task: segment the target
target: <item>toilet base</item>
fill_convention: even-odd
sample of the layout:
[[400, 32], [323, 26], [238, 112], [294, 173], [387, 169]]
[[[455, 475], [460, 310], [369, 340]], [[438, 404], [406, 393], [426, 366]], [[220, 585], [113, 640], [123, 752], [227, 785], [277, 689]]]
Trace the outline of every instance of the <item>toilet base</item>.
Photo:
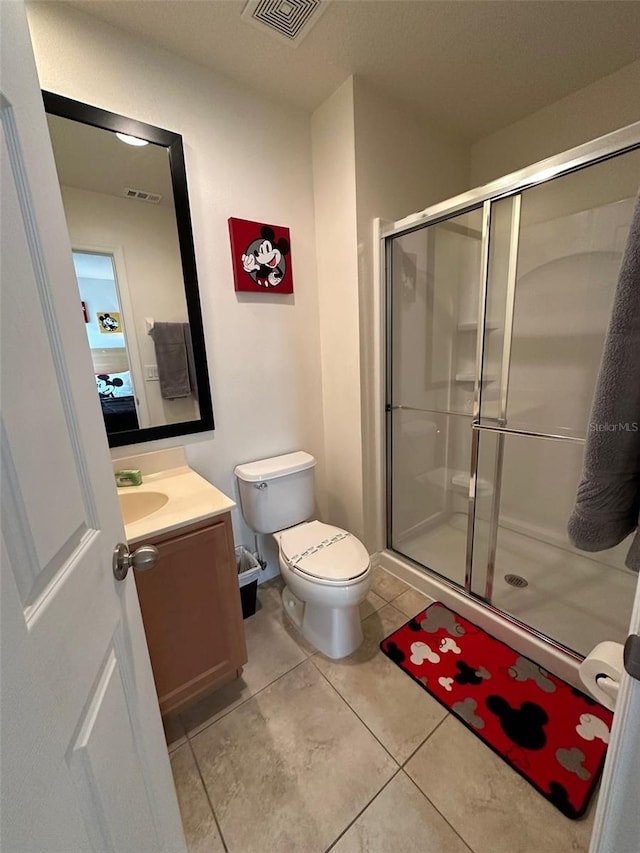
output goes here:
[[281, 594], [284, 612], [297, 628], [302, 632], [304, 610], [305, 606], [303, 602], [294, 595], [285, 585]]
[[358, 604], [341, 607], [330, 607], [301, 601], [286, 585], [282, 592], [283, 609], [288, 617], [310, 643], [329, 658], [336, 659], [343, 658], [351, 654], [361, 645], [363, 638], [359, 608]]

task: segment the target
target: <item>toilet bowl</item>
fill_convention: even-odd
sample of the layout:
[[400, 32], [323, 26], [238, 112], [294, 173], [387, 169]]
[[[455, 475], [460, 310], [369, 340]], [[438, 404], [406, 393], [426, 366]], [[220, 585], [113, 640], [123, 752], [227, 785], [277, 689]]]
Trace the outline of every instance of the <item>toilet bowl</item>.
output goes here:
[[237, 466], [234, 471], [238, 481], [243, 515], [248, 525], [257, 533], [272, 533], [278, 544], [280, 569], [285, 585], [282, 596], [284, 611], [312, 645], [329, 657], [335, 659], [347, 656], [357, 649], [363, 639], [359, 607], [371, 587], [372, 573], [369, 555], [363, 544], [348, 531], [314, 520], [308, 520], [313, 512], [313, 469], [316, 463], [314, 457], [302, 450], [284, 455]]
[[298, 627], [309, 642], [328, 657], [338, 659], [349, 655], [359, 647], [363, 638], [359, 606], [369, 592], [372, 580], [372, 571], [368, 552], [357, 538], [342, 529], [316, 521], [311, 521], [273, 534], [279, 546], [279, 565], [285, 585], [282, 596], [284, 610], [289, 619]]

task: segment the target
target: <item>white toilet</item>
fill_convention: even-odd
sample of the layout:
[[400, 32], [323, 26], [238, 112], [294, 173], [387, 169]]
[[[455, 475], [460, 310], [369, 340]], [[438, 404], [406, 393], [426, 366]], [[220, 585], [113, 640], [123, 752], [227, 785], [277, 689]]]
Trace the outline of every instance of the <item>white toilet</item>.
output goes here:
[[234, 471], [238, 480], [243, 515], [248, 525], [257, 533], [272, 533], [279, 546], [279, 562], [282, 576], [286, 584], [282, 596], [285, 612], [312, 645], [329, 657], [336, 659], [347, 656], [360, 646], [363, 639], [359, 607], [370, 589], [372, 572], [368, 552], [360, 541], [347, 531], [314, 520], [308, 521], [314, 510], [313, 470], [316, 463], [315, 458], [306, 452], [300, 451], [237, 466]]

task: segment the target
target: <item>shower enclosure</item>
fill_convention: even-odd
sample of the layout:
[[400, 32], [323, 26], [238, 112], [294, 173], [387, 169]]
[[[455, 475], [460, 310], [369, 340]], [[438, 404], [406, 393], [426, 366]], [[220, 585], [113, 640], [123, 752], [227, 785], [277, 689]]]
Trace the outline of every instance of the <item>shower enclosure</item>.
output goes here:
[[[629, 542], [605, 552], [589, 554], [574, 549], [565, 531], [580, 476], [586, 432], [602, 426], [589, 423], [590, 408], [621, 261], [640, 178], [640, 125], [635, 125], [399, 222], [384, 234], [384, 260], [387, 288], [387, 548], [409, 562], [563, 650], [584, 656], [600, 640], [625, 641], [637, 576], [623, 565]], [[640, 424], [614, 424], [607, 429], [640, 429]]]

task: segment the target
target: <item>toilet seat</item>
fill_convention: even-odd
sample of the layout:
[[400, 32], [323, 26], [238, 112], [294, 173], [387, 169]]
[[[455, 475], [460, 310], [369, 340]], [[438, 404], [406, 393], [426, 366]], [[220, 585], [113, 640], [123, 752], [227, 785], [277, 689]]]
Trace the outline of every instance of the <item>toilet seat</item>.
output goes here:
[[368, 571], [370, 564], [369, 554], [362, 543], [354, 536], [343, 529], [317, 521], [311, 521], [285, 531], [280, 535], [280, 547], [282, 555], [291, 570], [315, 583], [341, 585], [360, 578]]

